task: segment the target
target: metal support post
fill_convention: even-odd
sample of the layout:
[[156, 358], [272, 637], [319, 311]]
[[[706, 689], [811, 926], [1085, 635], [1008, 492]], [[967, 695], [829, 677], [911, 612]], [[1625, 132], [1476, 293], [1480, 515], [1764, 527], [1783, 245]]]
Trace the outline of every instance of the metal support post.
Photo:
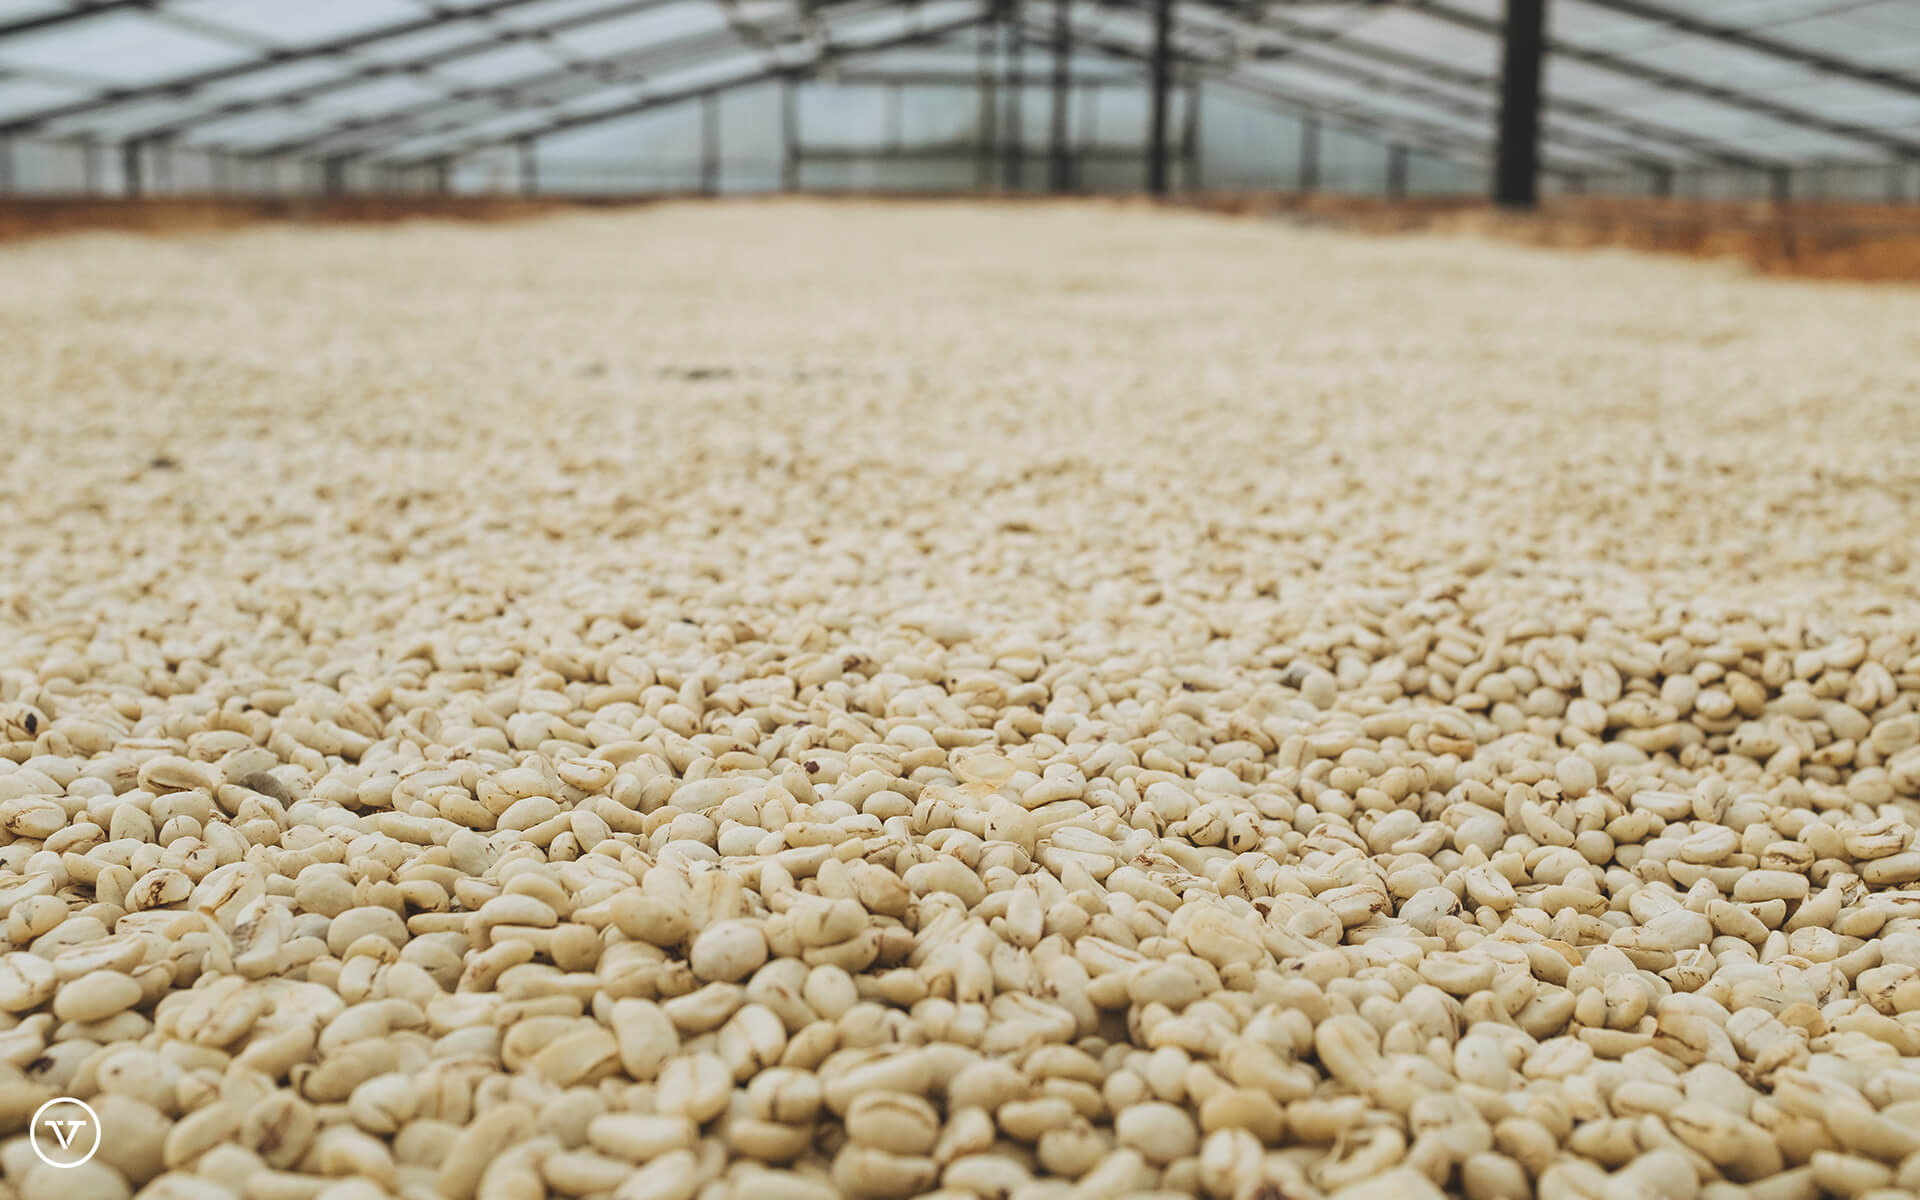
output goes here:
[[1008, 52], [1004, 61], [1005, 85], [1006, 89], [1003, 185], [1010, 193], [1021, 190], [1024, 180], [1024, 138], [1022, 104], [1024, 90], [1023, 65], [1024, 38], [1020, 22], [1020, 0], [1005, 0], [1006, 23], [1009, 40]]
[[978, 159], [976, 165], [976, 189], [987, 191], [992, 183], [998, 117], [995, 90], [995, 63], [998, 48], [999, 24], [995, 21], [983, 23], [980, 28], [979, 61], [978, 67], [980, 99]]
[[797, 82], [791, 77], [787, 77], [782, 84], [782, 164], [781, 185], [783, 192], [792, 193], [799, 191], [800, 151], [797, 100]]
[[0, 136], [0, 193], [10, 193], [16, 188], [14, 144], [13, 139]]
[[523, 195], [536, 195], [539, 190], [538, 167], [534, 140], [530, 138], [523, 138], [516, 142], [520, 190]]
[[1302, 193], [1311, 193], [1318, 189], [1319, 181], [1319, 120], [1312, 115], [1302, 119], [1300, 135], [1298, 173], [1298, 190]]
[[138, 140], [131, 140], [121, 144], [122, 170], [122, 188], [124, 195], [130, 198], [136, 198], [142, 195], [144, 190], [143, 169], [143, 146]]
[[1069, 122], [1069, 107], [1071, 100], [1070, 75], [1070, 0], [1055, 0], [1055, 22], [1053, 34], [1053, 66], [1050, 141], [1050, 190], [1057, 194], [1072, 190]]
[[1769, 170], [1771, 201], [1777, 205], [1786, 205], [1792, 199], [1792, 176], [1790, 167], [1776, 166]]
[[446, 195], [452, 191], [452, 159], [440, 158], [431, 163], [432, 177], [431, 189], [435, 194]]
[[1151, 107], [1147, 153], [1147, 189], [1153, 195], [1163, 195], [1168, 191], [1167, 150], [1167, 126], [1172, 54], [1171, 39], [1173, 7], [1172, 0], [1154, 0], [1154, 37], [1150, 63]]
[[1202, 185], [1200, 152], [1201, 148], [1200, 118], [1201, 108], [1201, 80], [1196, 72], [1189, 75], [1186, 97], [1186, 107], [1182, 141], [1183, 178], [1182, 190], [1190, 193], [1199, 191]]
[[1544, 48], [1545, 0], [1507, 0], [1503, 51], [1493, 200], [1502, 207], [1533, 208], [1537, 201], [1541, 69]]
[[330, 196], [342, 195], [347, 191], [346, 180], [347, 159], [342, 156], [333, 156], [322, 161], [322, 192]]
[[1407, 182], [1408, 150], [1404, 144], [1394, 143], [1388, 147], [1386, 189], [1388, 197], [1401, 198], [1406, 194]]
[[101, 177], [99, 152], [101, 148], [93, 138], [89, 137], [82, 141], [80, 146], [82, 157], [82, 190], [85, 195], [98, 195], [101, 187]]
[[1652, 166], [1652, 193], [1658, 197], [1670, 197], [1673, 193], [1673, 171], [1670, 166], [1663, 164]]
[[713, 196], [718, 194], [720, 182], [720, 113], [718, 93], [709, 93], [701, 100], [701, 144], [700, 189], [702, 195]]

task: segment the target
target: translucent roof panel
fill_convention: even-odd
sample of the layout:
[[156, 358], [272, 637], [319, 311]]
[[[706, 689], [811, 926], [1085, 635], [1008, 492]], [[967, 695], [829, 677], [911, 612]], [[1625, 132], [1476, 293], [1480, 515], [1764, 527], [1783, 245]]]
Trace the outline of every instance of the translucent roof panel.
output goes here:
[[404, 35], [384, 39], [354, 52], [356, 57], [379, 62], [406, 64], [458, 47], [480, 44], [484, 46], [498, 36], [498, 30], [489, 23], [476, 19], [447, 21], [443, 24]]
[[604, 57], [658, 44], [668, 39], [683, 37], [691, 33], [724, 28], [726, 23], [722, 12], [708, 0], [682, 0], [611, 18], [555, 34], [554, 41], [572, 53]]
[[329, 56], [271, 66], [229, 79], [208, 84], [196, 93], [196, 103], [210, 107], [223, 103], [270, 98], [305, 89], [321, 82], [341, 80], [350, 74], [356, 63], [334, 56]]
[[463, 57], [440, 65], [435, 71], [468, 86], [484, 86], [500, 84], [518, 77], [536, 72], [556, 70], [561, 64], [551, 53], [532, 42], [509, 42], [485, 53]]
[[314, 3], [309, 0], [171, 0], [166, 10], [246, 33], [272, 45], [291, 47], [362, 32], [420, 17], [423, 10], [409, 0], [329, 0], [325, 3]]
[[[987, 15], [985, 0], [229, 0], [0, 0], [0, 136], [175, 138], [185, 145], [248, 147], [307, 157], [353, 152], [401, 162], [416, 154], [477, 149], [740, 85], [780, 70], [831, 74], [845, 58], [902, 69], [965, 71], [979, 63], [975, 35], [936, 51], [940, 29]], [[1920, 4], [1913, 0], [1552, 0], [1543, 125], [1547, 153], [1557, 162], [1869, 163], [1920, 155]], [[1302, 3], [1289, 0], [1176, 0], [1175, 43], [1215, 80], [1237, 80], [1278, 104], [1314, 108], [1430, 149], [1478, 153], [1491, 143], [1505, 0], [1402, 0], [1386, 3]], [[1075, 36], [1138, 79], [1154, 35], [1146, 7], [1071, 0]], [[1055, 12], [1050, 0], [1025, 5], [1029, 69], [1041, 70]]]
[[101, 80], [103, 86], [138, 86], [185, 73], [244, 61], [252, 53], [240, 45], [174, 27], [135, 13], [111, 12], [57, 26], [32, 31], [0, 40], [0, 65], [23, 70], [52, 69]]
[[31, 78], [0, 79], [0, 120], [45, 108], [78, 100], [88, 94], [85, 90], [68, 85], [58, 84]]

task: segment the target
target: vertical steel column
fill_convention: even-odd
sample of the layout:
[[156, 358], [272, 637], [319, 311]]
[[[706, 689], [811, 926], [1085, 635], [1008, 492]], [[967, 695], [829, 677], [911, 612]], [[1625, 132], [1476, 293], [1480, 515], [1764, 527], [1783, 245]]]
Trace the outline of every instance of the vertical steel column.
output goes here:
[[1298, 171], [1298, 192], [1311, 193], [1318, 189], [1319, 177], [1319, 122], [1316, 117], [1306, 116], [1301, 123]]
[[1070, 71], [1071, 62], [1069, 17], [1071, 0], [1055, 0], [1055, 21], [1053, 33], [1053, 66], [1050, 141], [1050, 190], [1057, 194], [1069, 192], [1072, 187], [1069, 124], [1069, 106], [1071, 102]]
[[701, 144], [700, 191], [702, 195], [711, 197], [718, 194], [720, 177], [720, 126], [719, 93], [709, 93], [701, 99]]
[[1189, 193], [1198, 191], [1202, 185], [1200, 156], [1201, 142], [1200, 125], [1201, 83], [1198, 71], [1193, 71], [1188, 76], [1185, 117], [1182, 138], [1182, 153], [1183, 169], [1182, 190]]
[[432, 163], [432, 191], [437, 194], [446, 195], [452, 191], [452, 179], [453, 167], [452, 160], [448, 158], [439, 158]]
[[1390, 198], [1401, 198], [1406, 194], [1407, 182], [1408, 150], [1404, 144], [1394, 143], [1388, 147], [1386, 190]]
[[99, 195], [101, 188], [101, 176], [99, 156], [99, 144], [90, 136], [83, 139], [81, 143], [82, 161], [82, 191], [88, 195]]
[[980, 99], [978, 159], [976, 165], [976, 189], [982, 191], [989, 190], [992, 184], [998, 118], [995, 91], [995, 67], [999, 26], [997, 20], [980, 25], [980, 51], [978, 68]]
[[781, 188], [784, 193], [798, 192], [800, 164], [800, 153], [797, 100], [797, 82], [790, 76], [783, 79], [781, 100], [782, 106], [782, 145]]
[[884, 110], [883, 149], [890, 154], [898, 154], [902, 148], [902, 116], [903, 86], [897, 82], [890, 82], [883, 85], [886, 97]]
[[1906, 198], [1905, 178], [1909, 167], [1909, 160], [1897, 159], [1888, 166], [1886, 199], [1888, 203], [1897, 204], [1905, 202]]
[[539, 189], [538, 169], [534, 141], [530, 138], [521, 138], [516, 143], [520, 189], [523, 195], [536, 195]]
[[1777, 166], [1769, 169], [1770, 185], [1770, 198], [1775, 205], [1786, 205], [1792, 199], [1792, 177], [1790, 168], [1783, 166]]
[[141, 142], [136, 139], [121, 144], [122, 167], [122, 193], [129, 198], [136, 198], [142, 195], [144, 190], [142, 173], [143, 161], [143, 150]]
[[1652, 167], [1652, 175], [1653, 195], [1660, 197], [1670, 197], [1673, 192], [1673, 172], [1671, 166], [1660, 164]]
[[15, 189], [16, 183], [14, 165], [14, 142], [12, 138], [0, 137], [0, 193], [10, 193]]
[[1163, 195], [1168, 191], [1167, 126], [1171, 68], [1171, 34], [1174, 0], [1154, 0], [1154, 39], [1150, 63], [1151, 107], [1147, 154], [1147, 190], [1153, 195]]
[[1537, 202], [1539, 135], [1539, 118], [1546, 0], [1507, 0], [1504, 32], [1496, 163], [1493, 195], [1494, 203], [1511, 208], [1533, 208]]
[[1024, 91], [1023, 64], [1024, 37], [1021, 25], [1020, 0], [1005, 0], [1009, 41], [1008, 52], [1004, 61], [1004, 76], [1006, 89], [1003, 185], [1008, 191], [1018, 192], [1024, 184], [1024, 138], [1022, 102]]
[[324, 194], [331, 196], [343, 194], [346, 190], [346, 158], [342, 156], [333, 156], [322, 161], [322, 189]]

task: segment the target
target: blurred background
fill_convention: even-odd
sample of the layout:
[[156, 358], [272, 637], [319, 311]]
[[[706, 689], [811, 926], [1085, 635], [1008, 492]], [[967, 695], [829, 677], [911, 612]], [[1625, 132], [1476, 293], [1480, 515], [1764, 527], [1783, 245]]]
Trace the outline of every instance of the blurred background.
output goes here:
[[428, 192], [577, 195], [815, 191], [994, 193], [1278, 190], [1369, 195], [1488, 195], [1524, 206], [1537, 194], [1585, 193], [1908, 203], [1920, 198], [1920, 4], [1910, 0], [1426, 0], [1343, 4], [1229, 0], [401, 0], [0, 0], [0, 193], [94, 195]]

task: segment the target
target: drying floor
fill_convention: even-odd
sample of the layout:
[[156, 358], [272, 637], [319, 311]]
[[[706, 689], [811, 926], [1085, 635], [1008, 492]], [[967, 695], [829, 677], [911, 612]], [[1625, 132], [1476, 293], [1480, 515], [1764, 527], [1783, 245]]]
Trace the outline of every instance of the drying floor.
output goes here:
[[[0, 1197], [363, 1197], [987, 1195], [1494, 1196], [1912, 1194], [1920, 1170], [1920, 290], [1757, 279], [1729, 265], [1431, 237], [1371, 238], [1130, 206], [732, 202], [498, 223], [58, 237], [0, 246], [0, 1119]], [[109, 1135], [87, 1167], [61, 1171], [30, 1155], [28, 1115], [53, 1096], [88, 1098]]]

